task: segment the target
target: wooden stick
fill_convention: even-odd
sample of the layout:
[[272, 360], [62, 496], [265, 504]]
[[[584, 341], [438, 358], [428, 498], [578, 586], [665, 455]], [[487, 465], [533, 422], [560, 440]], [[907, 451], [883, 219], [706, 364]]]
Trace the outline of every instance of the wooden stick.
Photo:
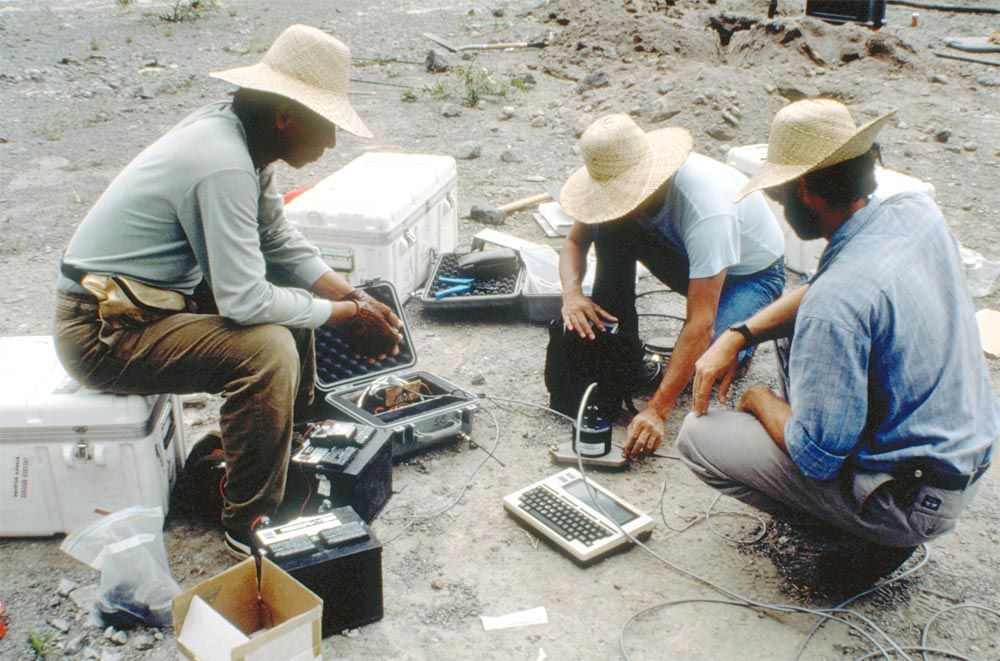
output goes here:
[[545, 192], [517, 200], [498, 207], [499, 210], [506, 214], [515, 211], [526, 208], [530, 206], [548, 201], [552, 199], [550, 194]]

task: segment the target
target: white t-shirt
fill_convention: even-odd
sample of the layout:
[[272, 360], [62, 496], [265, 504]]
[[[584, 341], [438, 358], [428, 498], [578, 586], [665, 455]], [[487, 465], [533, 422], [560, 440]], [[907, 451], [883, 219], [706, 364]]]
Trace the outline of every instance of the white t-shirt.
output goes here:
[[640, 221], [643, 226], [660, 234], [669, 245], [688, 257], [690, 279], [714, 277], [725, 268], [730, 275], [748, 275], [767, 268], [784, 254], [784, 240], [781, 230], [762, 193], [756, 191], [736, 204], [731, 201], [749, 179], [736, 169], [703, 155], [692, 153], [672, 178], [662, 209], [654, 216]]

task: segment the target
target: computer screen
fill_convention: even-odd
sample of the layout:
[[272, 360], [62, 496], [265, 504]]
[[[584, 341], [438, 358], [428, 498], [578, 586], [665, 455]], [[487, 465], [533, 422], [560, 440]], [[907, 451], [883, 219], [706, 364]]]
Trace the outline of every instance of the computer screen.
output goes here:
[[597, 505], [591, 497], [590, 492], [582, 479], [577, 479], [562, 486], [565, 491], [599, 512], [603, 511], [608, 516], [620, 526], [625, 524], [637, 518], [638, 514], [623, 507], [617, 502], [596, 489], [593, 490], [597, 500]]

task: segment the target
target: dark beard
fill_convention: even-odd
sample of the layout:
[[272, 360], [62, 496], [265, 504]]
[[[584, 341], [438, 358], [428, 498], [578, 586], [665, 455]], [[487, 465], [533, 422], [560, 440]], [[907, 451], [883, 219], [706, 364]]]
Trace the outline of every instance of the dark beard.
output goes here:
[[815, 213], [804, 205], [796, 192], [792, 191], [786, 198], [783, 205], [785, 218], [789, 225], [800, 239], [807, 241], [822, 238], [823, 234], [821, 225]]

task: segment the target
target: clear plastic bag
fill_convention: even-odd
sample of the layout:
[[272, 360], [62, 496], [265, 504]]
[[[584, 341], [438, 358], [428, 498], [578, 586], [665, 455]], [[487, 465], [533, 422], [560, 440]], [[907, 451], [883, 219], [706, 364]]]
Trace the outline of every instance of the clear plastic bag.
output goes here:
[[166, 627], [171, 625], [171, 599], [180, 592], [180, 588], [170, 574], [162, 532], [164, 516], [160, 508], [130, 507], [113, 513], [73, 531], [63, 542], [60, 548], [71, 556], [101, 572], [98, 594], [91, 615], [92, 624], [126, 629], [141, 624], [153, 627]]
[[982, 297], [991, 293], [994, 283], [1000, 271], [1000, 262], [987, 261], [980, 253], [960, 246], [960, 252], [967, 285], [973, 297]]

